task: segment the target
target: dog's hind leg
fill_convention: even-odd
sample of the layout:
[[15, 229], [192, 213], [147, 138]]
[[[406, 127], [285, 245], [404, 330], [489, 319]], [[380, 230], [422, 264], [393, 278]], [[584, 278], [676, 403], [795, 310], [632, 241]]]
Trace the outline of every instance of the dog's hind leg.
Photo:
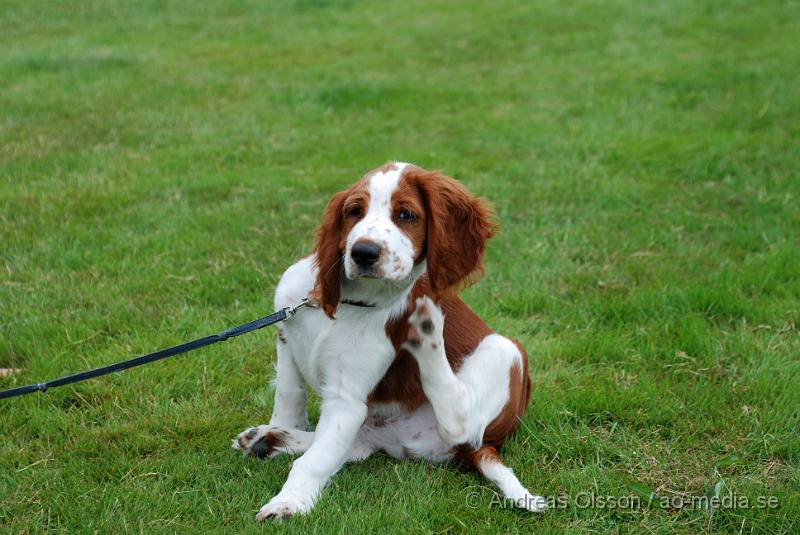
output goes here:
[[[511, 378], [515, 379], [515, 386], [520, 383], [524, 363], [521, 351], [511, 340], [496, 334], [487, 335], [469, 356], [464, 359], [458, 372], [454, 372], [447, 358], [443, 334], [445, 319], [441, 310], [429, 297], [417, 299], [416, 309], [409, 319], [410, 328], [407, 341], [401, 346], [414, 356], [419, 366], [421, 386], [435, 413], [439, 431], [444, 441], [452, 447], [470, 444], [476, 449], [482, 446], [486, 429], [511, 402], [516, 407], [519, 403], [519, 399], [512, 399]], [[517, 426], [511, 425], [502, 433], [503, 437]], [[515, 392], [517, 398], [521, 393]]]
[[460, 460], [465, 467], [474, 469], [496, 485], [506, 499], [510, 501], [517, 507], [534, 512], [543, 512], [548, 508], [544, 497], [531, 494], [520, 482], [512, 470], [503, 463], [496, 449], [490, 446], [484, 446], [477, 450], [460, 456]]
[[515, 430], [527, 404], [529, 393], [526, 359], [521, 347], [506, 337], [495, 334], [487, 335], [469, 356], [464, 359], [458, 372], [453, 372], [446, 355], [443, 333], [445, 319], [440, 308], [427, 297], [417, 299], [415, 312], [409, 319], [410, 326], [408, 341], [403, 345], [415, 358], [419, 366], [421, 384], [435, 414], [439, 434], [446, 445], [468, 453], [457, 453], [456, 458], [466, 465], [475, 469], [497, 485], [505, 496], [519, 506], [532, 511], [543, 511], [546, 507], [545, 500], [528, 492], [510, 469], [503, 464], [495, 446], [501, 444], [507, 435]]

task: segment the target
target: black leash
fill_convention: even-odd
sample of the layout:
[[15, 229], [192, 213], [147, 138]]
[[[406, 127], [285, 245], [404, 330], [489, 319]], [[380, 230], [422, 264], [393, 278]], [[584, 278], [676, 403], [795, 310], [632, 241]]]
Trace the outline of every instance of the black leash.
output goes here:
[[46, 382], [0, 391], [0, 399], [9, 398], [36, 392], [43, 392], [50, 388], [66, 385], [115, 372], [124, 370], [184, 353], [238, 336], [291, 318], [300, 308], [309, 304], [307, 297], [294, 307], [286, 307], [262, 318], [229, 329], [222, 332], [142, 356], [106, 366], [67, 376]]

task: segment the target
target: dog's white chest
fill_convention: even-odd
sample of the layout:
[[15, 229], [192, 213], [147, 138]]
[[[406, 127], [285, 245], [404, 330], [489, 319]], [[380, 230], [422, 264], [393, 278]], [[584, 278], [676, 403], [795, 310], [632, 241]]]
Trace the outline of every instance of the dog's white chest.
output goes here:
[[357, 392], [366, 396], [383, 376], [394, 358], [395, 350], [385, 331], [386, 318], [368, 309], [357, 309], [343, 304], [338, 312], [336, 321], [331, 321], [319, 310], [307, 310], [297, 314], [286, 327], [286, 338], [288, 347], [303, 378], [319, 394], [328, 389]]

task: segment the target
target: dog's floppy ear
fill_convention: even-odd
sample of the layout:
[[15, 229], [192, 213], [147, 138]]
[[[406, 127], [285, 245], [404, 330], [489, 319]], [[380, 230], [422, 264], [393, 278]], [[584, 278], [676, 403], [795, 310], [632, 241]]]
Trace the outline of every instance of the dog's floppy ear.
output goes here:
[[487, 240], [495, 234], [497, 227], [494, 221], [494, 214], [487, 202], [469, 193], [459, 182], [436, 171], [413, 169], [408, 172], [408, 176], [415, 180], [426, 201], [428, 214], [427, 227], [427, 272], [431, 287], [437, 293], [473, 282], [482, 272], [482, 263]]
[[319, 269], [316, 282], [315, 292], [326, 315], [333, 319], [340, 299], [341, 287], [341, 281], [343, 270], [343, 251], [344, 239], [342, 235], [343, 229], [343, 216], [342, 211], [343, 205], [348, 193], [344, 191], [335, 194], [326, 208], [321, 225], [317, 228], [316, 239], [316, 264]]

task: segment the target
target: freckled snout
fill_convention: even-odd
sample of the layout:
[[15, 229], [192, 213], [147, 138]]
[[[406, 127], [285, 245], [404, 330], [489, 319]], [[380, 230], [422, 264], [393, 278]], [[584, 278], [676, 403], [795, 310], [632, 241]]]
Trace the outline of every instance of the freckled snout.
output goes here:
[[350, 255], [353, 261], [359, 266], [363, 268], [370, 268], [377, 262], [381, 254], [381, 247], [373, 242], [364, 240], [356, 242], [352, 247]]

